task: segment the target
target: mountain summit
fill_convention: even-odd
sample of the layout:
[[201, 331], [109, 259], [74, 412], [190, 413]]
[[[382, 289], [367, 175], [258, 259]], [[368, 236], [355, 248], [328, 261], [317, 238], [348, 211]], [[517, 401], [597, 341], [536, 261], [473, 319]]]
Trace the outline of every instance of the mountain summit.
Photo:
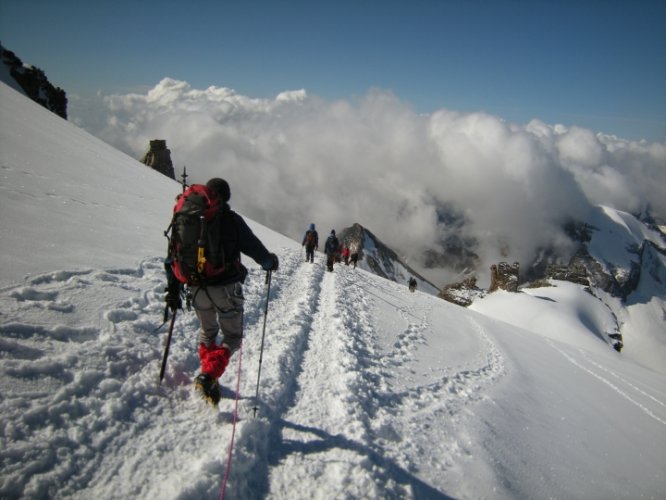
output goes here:
[[360, 267], [386, 279], [406, 285], [412, 276], [417, 280], [417, 289], [433, 295], [439, 294], [439, 289], [407, 264], [395, 252], [376, 237], [369, 229], [365, 228], [358, 223], [354, 223], [353, 225], [340, 231], [338, 237], [342, 245], [347, 245], [351, 251], [359, 252], [359, 263]]

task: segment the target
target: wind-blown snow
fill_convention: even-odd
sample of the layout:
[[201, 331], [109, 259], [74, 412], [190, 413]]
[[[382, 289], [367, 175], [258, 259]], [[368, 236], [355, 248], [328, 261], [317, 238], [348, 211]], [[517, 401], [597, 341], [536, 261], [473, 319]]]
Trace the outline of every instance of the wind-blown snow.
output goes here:
[[[178, 187], [0, 84], [1, 252], [0, 267], [0, 498], [218, 498], [227, 465], [236, 383], [240, 374], [239, 414], [226, 497], [235, 498], [663, 498], [666, 485], [666, 378], [614, 351], [598, 333], [611, 325], [607, 309], [597, 299], [581, 300], [581, 287], [565, 284], [513, 296], [493, 294], [474, 312], [342, 264], [327, 274], [321, 253], [313, 264], [305, 264], [299, 244], [249, 220], [251, 226], [282, 262], [271, 283], [258, 401], [255, 397], [267, 289], [264, 273], [252, 263], [246, 284], [245, 341], [221, 379], [225, 395], [217, 412], [195, 397], [191, 381], [198, 369], [195, 315], [188, 311], [177, 315], [165, 381], [158, 387], [157, 379], [166, 332], [162, 327], [164, 229]], [[513, 319], [517, 326], [495, 319], [492, 308]], [[245, 186], [233, 187], [232, 203]]]

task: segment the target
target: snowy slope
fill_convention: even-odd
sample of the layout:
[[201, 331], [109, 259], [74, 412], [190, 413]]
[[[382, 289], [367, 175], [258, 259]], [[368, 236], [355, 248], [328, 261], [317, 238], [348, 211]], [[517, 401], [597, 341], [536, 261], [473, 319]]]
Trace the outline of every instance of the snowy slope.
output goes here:
[[590, 218], [590, 224], [595, 228], [592, 232], [592, 237], [588, 247], [590, 253], [599, 262], [605, 265], [605, 270], [621, 279], [628, 275], [631, 270], [632, 262], [638, 262], [637, 253], [644, 241], [649, 241], [661, 248], [666, 247], [662, 239], [657, 233], [638, 221], [633, 215], [607, 207], [600, 207]]
[[[85, 268], [107, 266], [137, 265], [142, 259], [166, 251], [166, 239], [163, 234], [175, 197], [181, 190], [180, 185], [113, 148], [52, 113], [41, 113], [37, 104], [27, 101], [24, 96], [3, 86], [0, 103], [0, 115], [3, 119], [2, 147], [0, 154], [2, 169], [0, 230], [3, 234], [0, 261], [2, 281], [17, 281], [27, 276], [53, 269], [53, 258], [68, 268]], [[240, 187], [233, 192], [234, 197], [247, 196]]]
[[[516, 303], [499, 294], [502, 306], [522, 326], [512, 326], [485, 314], [464, 309], [357, 269], [340, 266], [327, 274], [320, 253], [313, 265], [304, 263], [299, 244], [250, 221], [253, 229], [282, 262], [271, 283], [259, 398], [255, 397], [267, 289], [263, 272], [251, 263], [246, 286], [245, 343], [221, 379], [225, 398], [216, 412], [193, 396], [191, 381], [199, 366], [195, 349], [197, 322], [193, 313], [178, 314], [165, 381], [156, 385], [166, 329], [156, 330], [163, 320], [162, 232], [178, 185], [141, 170], [132, 159], [120, 155], [0, 84], [0, 156], [2, 200], [2, 260], [0, 304], [0, 498], [220, 498], [226, 470], [230, 470], [224, 493], [229, 498], [661, 498], [666, 490], [666, 376], [644, 368], [609, 348], [595, 333], [607, 327], [604, 310], [577, 300], [577, 291], [566, 286], [532, 291], [529, 302]], [[37, 250], [26, 260], [34, 234], [44, 246], [53, 244], [59, 251]], [[558, 310], [539, 320], [537, 303], [557, 304]], [[87, 228], [79, 238], [59, 227], [66, 221], [69, 226]], [[239, 391], [237, 427], [232, 426], [237, 382]], [[98, 161], [112, 167], [89, 173]], [[566, 336], [557, 337], [557, 322], [566, 327]], [[232, 203], [244, 188], [232, 186]], [[106, 224], [102, 232], [90, 219]]]

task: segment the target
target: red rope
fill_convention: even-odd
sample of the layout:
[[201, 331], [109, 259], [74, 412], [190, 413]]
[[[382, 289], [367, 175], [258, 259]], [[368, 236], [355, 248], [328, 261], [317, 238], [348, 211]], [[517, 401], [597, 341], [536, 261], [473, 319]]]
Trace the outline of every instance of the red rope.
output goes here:
[[232, 424], [232, 433], [228, 451], [227, 463], [226, 465], [225, 472], [221, 486], [220, 496], [219, 499], [223, 500], [231, 468], [236, 425], [238, 421], [238, 407], [240, 391], [241, 368], [242, 352], [242, 343], [241, 343], [238, 356], [238, 363], [236, 392]]

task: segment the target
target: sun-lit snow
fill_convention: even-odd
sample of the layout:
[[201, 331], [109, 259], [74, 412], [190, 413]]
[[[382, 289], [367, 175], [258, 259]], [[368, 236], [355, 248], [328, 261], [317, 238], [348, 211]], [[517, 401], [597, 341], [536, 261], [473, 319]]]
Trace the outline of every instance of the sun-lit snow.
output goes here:
[[[0, 84], [0, 234], [0, 498], [219, 498], [227, 469], [237, 382], [240, 376], [238, 417], [226, 498], [662, 498], [666, 489], [666, 377], [613, 350], [600, 334], [615, 326], [609, 308], [576, 285], [558, 282], [552, 287], [489, 295], [469, 310], [342, 264], [329, 274], [319, 252], [314, 264], [305, 263], [299, 244], [249, 220], [251, 226], [282, 263], [271, 283], [259, 393], [255, 400], [267, 288], [264, 272], [247, 259], [250, 274], [246, 283], [245, 342], [221, 379], [224, 398], [216, 411], [195, 397], [191, 382], [198, 369], [195, 314], [184, 311], [177, 316], [165, 380], [156, 384], [166, 333], [163, 323], [163, 234], [178, 186]], [[232, 201], [252, 194], [252, 185], [232, 186]], [[634, 323], [651, 316], [620, 305]]]

